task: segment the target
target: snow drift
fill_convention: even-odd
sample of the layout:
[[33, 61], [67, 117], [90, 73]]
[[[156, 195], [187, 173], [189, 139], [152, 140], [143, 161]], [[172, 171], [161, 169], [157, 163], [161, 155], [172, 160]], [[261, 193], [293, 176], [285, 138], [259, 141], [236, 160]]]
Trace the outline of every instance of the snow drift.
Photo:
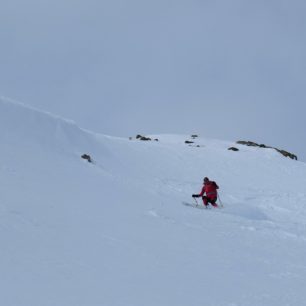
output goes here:
[[[306, 200], [306, 167], [304, 163], [285, 158], [274, 150], [240, 146], [238, 152], [226, 150], [234, 143], [198, 137], [193, 147], [184, 143], [191, 136], [171, 135], [152, 135], [158, 142], [145, 142], [100, 135], [81, 129], [74, 123], [14, 102], [0, 99], [0, 139], [1, 149], [0, 172], [0, 232], [1, 298], [3, 305], [12, 306], [135, 305], [212, 305], [216, 306], [235, 305], [266, 306], [302, 305], [306, 297], [304, 290], [306, 283]], [[204, 175], [218, 181], [223, 209], [198, 209], [181, 204], [192, 203], [191, 194], [200, 191]], [[91, 154], [94, 165], [81, 159], [83, 153]]]

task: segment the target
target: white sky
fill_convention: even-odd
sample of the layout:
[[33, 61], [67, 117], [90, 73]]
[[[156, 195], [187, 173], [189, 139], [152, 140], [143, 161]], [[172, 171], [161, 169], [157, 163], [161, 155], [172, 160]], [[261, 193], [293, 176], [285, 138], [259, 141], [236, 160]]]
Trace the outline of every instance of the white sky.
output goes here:
[[305, 117], [306, 45], [306, 2], [298, 0], [232, 0], [172, 0], [131, 0], [127, 1], [119, 0], [0, 0], [0, 7], [0, 94], [75, 120], [80, 126], [106, 134], [122, 136], [156, 133], [196, 133], [209, 137], [230, 140], [251, 140], [285, 149], [298, 155], [299, 159], [306, 161], [305, 133], [306, 129]]

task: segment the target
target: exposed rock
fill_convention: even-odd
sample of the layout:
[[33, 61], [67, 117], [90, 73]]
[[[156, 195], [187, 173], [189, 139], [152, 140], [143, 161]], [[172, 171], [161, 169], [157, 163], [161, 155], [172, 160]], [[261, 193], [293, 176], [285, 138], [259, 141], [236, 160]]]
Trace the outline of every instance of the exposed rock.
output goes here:
[[194, 139], [198, 137], [198, 135], [194, 135], [196, 134], [190, 136], [192, 137], [190, 138]]
[[259, 144], [255, 143], [256, 142], [246, 141], [238, 141], [235, 143], [249, 146], [259, 147]]
[[297, 156], [291, 153], [284, 150], [280, 150], [276, 148], [273, 148], [276, 150], [284, 156], [286, 157], [290, 157], [292, 159], [296, 160], [298, 159]]
[[153, 139], [143, 136], [140, 138], [140, 140], [145, 141], [150, 141]]
[[92, 159], [90, 155], [86, 154], [84, 154], [80, 157], [86, 160], [91, 163], [92, 163]]
[[231, 147], [229, 148], [228, 149], [228, 150], [237, 151], [239, 151], [239, 149], [235, 147]]
[[254, 142], [248, 141], [238, 141], [235, 143], [243, 145], [258, 147], [263, 148], [269, 148], [274, 149], [278, 152], [282, 154], [283, 156], [288, 157], [292, 159], [296, 160], [298, 159], [296, 155], [291, 153], [284, 150], [279, 149], [274, 147], [268, 146], [267, 146], [264, 144], [258, 144]]
[[136, 139], [138, 139], [144, 141], [151, 141], [152, 139], [138, 134], [136, 137]]
[[186, 139], [185, 144], [193, 144], [195, 142], [187, 140]]

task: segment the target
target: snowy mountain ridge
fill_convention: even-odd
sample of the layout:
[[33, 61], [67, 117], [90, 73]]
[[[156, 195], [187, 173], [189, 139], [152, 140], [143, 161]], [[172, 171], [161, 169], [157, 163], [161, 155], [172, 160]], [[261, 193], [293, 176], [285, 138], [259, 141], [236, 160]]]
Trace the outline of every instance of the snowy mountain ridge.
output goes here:
[[[216, 306], [303, 305], [306, 296], [304, 290], [306, 283], [306, 189], [306, 163], [285, 158], [273, 149], [262, 149], [237, 145], [240, 152], [228, 151], [234, 142], [197, 137], [191, 146], [185, 143], [191, 135], [151, 135], [160, 141], [147, 142], [100, 135], [82, 129], [72, 122], [5, 99], [0, 99], [0, 139], [1, 147], [0, 174], [0, 240], [2, 249], [0, 253], [2, 300], [6, 306], [145, 305], [212, 305]], [[194, 203], [191, 194], [200, 192], [203, 176], [208, 176], [220, 185], [220, 198], [224, 205], [223, 209], [198, 209], [181, 204]], [[94, 165], [80, 158], [83, 153], [91, 154]]]
[[80, 128], [71, 120], [64, 119], [60, 117], [25, 105], [21, 103], [2, 98], [0, 99], [1, 107], [1, 121], [0, 126], [2, 130], [3, 136], [6, 140], [11, 141], [18, 140], [18, 142], [22, 141], [43, 146], [47, 146], [56, 148], [60, 147], [63, 149], [70, 146], [76, 150], [75, 146], [81, 147], [90, 145], [87, 142], [92, 142], [93, 134]]

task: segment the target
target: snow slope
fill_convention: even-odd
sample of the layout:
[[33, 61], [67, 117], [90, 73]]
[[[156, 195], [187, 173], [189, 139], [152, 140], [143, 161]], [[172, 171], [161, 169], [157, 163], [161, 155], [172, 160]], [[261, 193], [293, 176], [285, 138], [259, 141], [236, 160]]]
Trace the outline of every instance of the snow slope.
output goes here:
[[[116, 306], [127, 305], [252, 306], [265, 305], [270, 306], [303, 305], [306, 298], [304, 290], [306, 286], [306, 164], [286, 158], [274, 150], [239, 146], [240, 152], [227, 151], [235, 143], [198, 137], [194, 147], [183, 143], [191, 136], [173, 135], [151, 135], [160, 140], [148, 142], [110, 137], [83, 130], [74, 123], [11, 101], [0, 99], [0, 237], [1, 305], [12, 306]], [[181, 204], [183, 202], [192, 203], [191, 193], [199, 193], [204, 175], [216, 180], [220, 187], [220, 196], [225, 209], [198, 209]], [[91, 164], [80, 158], [83, 153], [90, 154], [96, 163]]]

